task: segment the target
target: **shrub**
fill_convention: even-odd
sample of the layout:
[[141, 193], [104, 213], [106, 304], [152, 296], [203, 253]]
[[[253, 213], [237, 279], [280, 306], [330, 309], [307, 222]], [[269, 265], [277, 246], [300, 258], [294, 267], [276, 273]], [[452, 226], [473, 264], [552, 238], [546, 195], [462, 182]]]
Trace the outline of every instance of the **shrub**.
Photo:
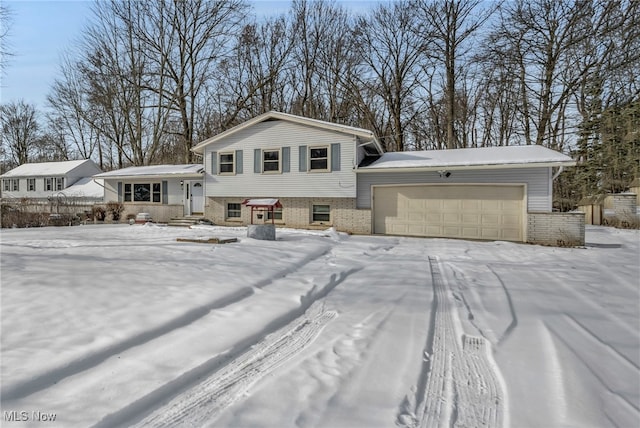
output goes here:
[[124, 207], [123, 203], [119, 202], [111, 201], [106, 204], [106, 212], [111, 215], [112, 220], [115, 221], [119, 221], [122, 213], [124, 211]]
[[95, 220], [100, 221], [104, 221], [106, 216], [106, 211], [105, 207], [97, 205], [96, 205], [92, 207], [92, 215]]

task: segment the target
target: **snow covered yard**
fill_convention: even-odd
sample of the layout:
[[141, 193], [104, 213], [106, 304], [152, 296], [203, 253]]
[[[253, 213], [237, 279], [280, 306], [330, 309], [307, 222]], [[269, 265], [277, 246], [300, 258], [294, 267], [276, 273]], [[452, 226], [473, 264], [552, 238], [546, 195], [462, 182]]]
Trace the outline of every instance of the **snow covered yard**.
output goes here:
[[[114, 225], [12, 230], [2, 230], [1, 265], [1, 344], [2, 426], [73, 426], [366, 427], [464, 425], [493, 427], [590, 426], [636, 427], [640, 422], [640, 233], [589, 226], [586, 248], [569, 249], [495, 242], [343, 235], [338, 233], [279, 229], [277, 242], [246, 239], [246, 229], [206, 227], [187, 229], [146, 226]], [[176, 238], [213, 237], [239, 237], [238, 243], [219, 245], [176, 242]]]

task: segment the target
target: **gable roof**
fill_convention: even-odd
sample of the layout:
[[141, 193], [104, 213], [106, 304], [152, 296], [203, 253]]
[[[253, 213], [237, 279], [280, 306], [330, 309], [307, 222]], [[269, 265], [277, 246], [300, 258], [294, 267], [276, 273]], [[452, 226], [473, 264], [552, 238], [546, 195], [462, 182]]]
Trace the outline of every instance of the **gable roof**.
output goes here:
[[280, 120], [337, 132], [358, 136], [372, 141], [376, 147], [379, 153], [383, 152], [382, 147], [373, 132], [365, 129], [344, 125], [313, 119], [303, 117], [290, 114], [272, 111], [262, 114], [201, 142], [190, 150], [201, 155], [204, 151], [204, 147], [252, 126], [262, 122], [274, 120]]
[[104, 185], [89, 177], [82, 178], [72, 185], [61, 191], [64, 195], [68, 197], [91, 198], [99, 199], [104, 197]]
[[85, 160], [59, 161], [55, 162], [27, 163], [19, 166], [7, 172], [0, 177], [29, 177], [52, 176], [59, 176], [67, 174], [82, 165], [89, 163], [93, 165], [98, 172], [99, 168], [90, 158]]
[[572, 166], [577, 163], [569, 156], [536, 144], [526, 146], [508, 146], [438, 150], [394, 152], [384, 153], [380, 158], [368, 166], [358, 168], [357, 172], [378, 172], [392, 169], [395, 170], [436, 169], [440, 168], [455, 169], [474, 167], [479, 168], [513, 167], [567, 166]]
[[202, 164], [185, 164], [181, 165], [160, 165], [129, 167], [95, 175], [94, 178], [123, 178], [164, 177], [168, 176], [177, 177], [185, 177], [200, 176], [204, 173], [204, 168]]

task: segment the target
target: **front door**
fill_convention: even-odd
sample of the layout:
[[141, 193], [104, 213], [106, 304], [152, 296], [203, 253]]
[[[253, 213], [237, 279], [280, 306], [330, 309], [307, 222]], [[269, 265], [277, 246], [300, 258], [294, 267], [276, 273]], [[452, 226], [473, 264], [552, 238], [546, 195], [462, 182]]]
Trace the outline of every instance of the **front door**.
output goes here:
[[190, 191], [190, 214], [195, 215], [199, 215], [203, 214], [204, 210], [204, 198], [203, 187], [202, 182], [193, 181], [189, 187]]

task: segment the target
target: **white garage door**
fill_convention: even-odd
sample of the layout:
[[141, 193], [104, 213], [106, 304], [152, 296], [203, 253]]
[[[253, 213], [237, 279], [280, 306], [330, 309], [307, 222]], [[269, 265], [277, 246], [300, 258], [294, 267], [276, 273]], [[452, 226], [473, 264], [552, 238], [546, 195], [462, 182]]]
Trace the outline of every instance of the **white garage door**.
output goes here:
[[413, 186], [386, 186], [374, 187], [373, 213], [375, 233], [394, 235], [461, 238], [468, 239], [523, 241], [524, 213], [524, 186], [460, 185], [417, 185]]

